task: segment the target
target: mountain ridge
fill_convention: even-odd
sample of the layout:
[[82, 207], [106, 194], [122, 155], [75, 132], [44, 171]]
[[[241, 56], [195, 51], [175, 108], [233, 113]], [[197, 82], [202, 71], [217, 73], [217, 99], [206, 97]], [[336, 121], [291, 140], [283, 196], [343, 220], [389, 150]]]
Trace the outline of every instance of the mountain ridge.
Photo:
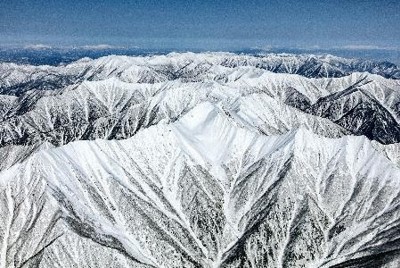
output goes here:
[[[34, 162], [44, 164], [39, 164], [39, 170], [35, 171], [41, 173], [44, 178], [49, 178], [45, 180], [48, 180], [47, 183], [50, 188], [47, 188], [55, 195], [57, 200], [58, 199], [61, 206], [67, 209], [67, 216], [64, 216], [62, 218], [67, 217], [65, 219], [69, 224], [74, 224], [73, 222], [76, 222], [77, 225], [80, 222], [78, 226], [95, 224], [96, 227], [94, 229], [90, 228], [90, 230], [98, 230], [94, 232], [97, 232], [106, 226], [102, 227], [94, 223], [96, 222], [96, 218], [93, 218], [94, 216], [89, 216], [89, 215], [104, 215], [100, 217], [107, 217], [103, 219], [111, 217], [105, 212], [109, 210], [111, 211], [113, 206], [116, 206], [117, 203], [115, 201], [106, 201], [104, 196], [101, 199], [96, 198], [95, 192], [99, 191], [107, 191], [104, 184], [105, 181], [96, 186], [95, 185], [89, 187], [92, 175], [94, 180], [99, 180], [103, 177], [105, 180], [107, 176], [112, 176], [106, 180], [110, 180], [110, 184], [113, 180], [120, 178], [119, 180], [128, 175], [126, 178], [129, 178], [133, 179], [132, 175], [128, 175], [129, 173], [126, 173], [127, 175], [123, 175], [124, 173], [123, 169], [125, 169], [132, 164], [129, 163], [137, 163], [132, 166], [136, 166], [136, 168], [142, 175], [147, 174], [146, 177], [140, 177], [142, 181], [140, 188], [139, 189], [145, 186], [143, 183], [148, 183], [149, 185], [142, 189], [134, 195], [137, 195], [141, 192], [144, 194], [145, 192], [148, 197], [143, 196], [141, 199], [149, 201], [154, 200], [150, 202], [156, 202], [154, 204], [158, 204], [158, 197], [157, 196], [163, 193], [167, 195], [167, 193], [176, 193], [173, 195], [170, 198], [177, 195], [176, 194], [181, 193], [178, 196], [182, 196], [184, 192], [178, 190], [179, 188], [171, 188], [174, 184], [169, 184], [168, 181], [164, 182], [162, 178], [164, 171], [161, 169], [158, 166], [165, 161], [163, 159], [171, 153], [167, 153], [169, 150], [171, 152], [176, 151], [176, 147], [172, 144], [170, 146], [168, 141], [171, 139], [169, 137], [174, 137], [173, 139], [177, 140], [174, 143], [183, 139], [177, 134], [174, 128], [182, 128], [184, 126], [180, 125], [180, 122], [173, 123], [173, 125], [169, 126], [168, 125], [162, 126], [162, 124], [148, 128], [150, 128], [139, 133], [129, 140], [124, 140], [124, 141], [102, 141], [102, 140], [97, 141], [78, 141], [59, 148], [51, 149], [40, 152], [31, 159], [37, 158], [38, 160], [33, 160]], [[359, 169], [364, 171], [362, 173], [368, 175], [357, 183], [365, 183], [369, 180], [368, 178], [376, 178], [380, 172], [384, 171], [385, 176], [381, 177], [382, 180], [384, 177], [388, 184], [396, 183], [395, 181], [390, 182], [390, 178], [394, 178], [400, 174], [399, 168], [386, 158], [381, 156], [370, 144], [371, 142], [365, 137], [348, 137], [333, 140], [329, 138], [317, 138], [318, 137], [308, 131], [301, 129], [297, 131], [293, 131], [290, 133], [275, 137], [265, 137], [266, 140], [263, 142], [270, 147], [267, 152], [260, 154], [260, 157], [250, 156], [250, 158], [246, 158], [248, 162], [243, 166], [243, 164], [239, 165], [239, 167], [242, 166], [242, 168], [236, 171], [239, 172], [238, 174], [243, 174], [238, 177], [241, 179], [236, 182], [234, 180], [230, 182], [236, 187], [240, 187], [242, 190], [238, 191], [237, 189], [234, 192], [231, 192], [232, 198], [235, 196], [237, 197], [232, 200], [237, 200], [235, 201], [228, 201], [228, 204], [231, 203], [233, 207], [229, 209], [234, 209], [235, 206], [239, 205], [242, 201], [241, 200], [246, 200], [245, 196], [252, 192], [245, 193], [252, 188], [246, 188], [249, 187], [249, 183], [256, 183], [257, 180], [252, 175], [257, 170], [262, 169], [255, 174], [259, 174], [262, 170], [267, 171], [268, 169], [262, 168], [266, 163], [270, 163], [270, 166], [273, 163], [273, 166], [270, 167], [274, 169], [276, 168], [277, 163], [282, 162], [282, 173], [279, 173], [279, 169], [275, 172], [278, 172], [278, 178], [284, 176], [274, 183], [276, 179], [274, 179], [263, 187], [264, 190], [258, 193], [259, 198], [262, 198], [264, 196], [263, 191], [269, 188], [267, 186], [272, 187], [272, 189], [279, 192], [279, 188], [274, 188], [278, 186], [274, 186], [276, 182], [283, 179], [284, 181], [288, 179], [290, 181], [286, 174], [293, 168], [293, 165], [301, 165], [305, 170], [302, 173], [307, 174], [311, 168], [312, 171], [316, 166], [320, 166], [318, 163], [314, 168], [313, 165], [319, 161], [327, 162], [328, 161], [346, 161], [349, 165], [354, 166], [356, 169], [353, 171], [350, 170], [350, 174], [355, 174], [360, 171], [357, 171]], [[193, 144], [207, 144], [215, 131], [220, 131], [220, 128], [221, 123], [212, 123], [214, 119], [211, 120], [210, 119], [204, 121], [201, 120], [200, 121], [196, 120], [194, 124], [208, 139], [197, 139]], [[206, 160], [201, 168], [195, 166], [190, 167], [189, 170], [193, 170], [191, 172], [201, 172], [197, 173], [204, 178], [204, 175], [200, 175], [209, 170], [208, 172], [211, 172], [211, 177], [208, 178], [212, 181], [217, 180], [215, 186], [212, 187], [219, 187], [217, 185], [221, 185], [221, 187], [224, 185], [223, 180], [218, 182], [217, 178], [222, 179], [223, 177], [221, 172], [213, 172], [214, 169], [207, 165], [211, 164], [211, 166], [218, 165], [219, 161], [211, 160]], [[231, 225], [239, 227], [239, 230], [243, 228], [250, 228], [254, 223], [251, 223], [255, 219], [246, 215], [245, 211], [242, 212], [236, 210], [235, 214], [229, 213], [224, 215], [230, 215], [229, 217], [233, 217], [233, 215], [236, 215], [235, 217], [230, 219], [232, 222]], [[97, 238], [92, 235], [95, 235], [92, 233], [85, 234], [80, 234], [84, 236], [89, 235], [90, 238], [93, 239], [99, 243], [111, 248], [116, 247], [122, 254], [134, 254], [132, 252], [137, 252], [132, 250], [131, 253], [124, 253], [126, 250], [130, 251], [126, 248], [129, 245], [127, 244], [121, 248], [120, 243], [114, 244], [115, 242], [110, 242], [114, 240], [110, 240], [107, 237], [101, 238], [101, 236]], [[210, 109], [208, 111], [213, 114], [211, 118], [216, 118], [218, 120], [219, 116], [222, 116], [223, 122], [230, 124], [228, 119], [225, 118], [219, 111], [217, 114], [213, 114], [215, 110], [211, 104], [204, 104], [203, 106], [200, 106], [198, 110], [192, 110], [191, 112], [194, 116], [202, 116], [202, 113], [197, 112], [201, 110], [203, 113], [204, 109]], [[89, 211], [98, 207], [95, 213], [91, 212], [86, 217], [92, 218], [95, 222], [92, 223], [88, 222], [82, 218], [83, 215], [78, 217], [74, 213], [81, 213], [89, 208]], [[149, 147], [137, 147], [137, 146], [144, 146], [142, 141], [144, 137], [146, 140], [149, 140], [149, 137], [156, 135], [156, 136], [164, 136], [163, 139], [154, 138], [155, 144]], [[321, 143], [321, 149], [316, 149], [321, 153], [318, 154], [320, 158], [316, 159], [312, 156], [316, 153], [311, 153], [310, 149], [307, 149], [307, 146], [312, 146], [310, 148], [318, 148], [320, 145], [316, 147], [314, 146], [316, 145], [315, 141], [318, 140], [318, 144]], [[338, 149], [332, 150], [328, 145], [333, 145], [339, 148], [339, 152], [341, 151], [347, 160], [338, 160], [342, 158], [335, 159], [335, 150], [337, 151]], [[73, 196], [81, 196], [79, 199], [84, 200], [87, 199], [88, 204], [93, 204], [88, 206], [82, 204], [84, 207], [80, 208], [74, 199], [71, 199]], [[323, 198], [323, 200], [326, 199], [328, 202], [326, 204], [332, 203], [328, 201], [329, 200], [329, 184], [325, 184], [325, 190], [322, 190], [324, 194], [317, 198]], [[201, 163], [202, 161], [199, 161], [198, 157], [195, 156], [195, 154], [189, 153], [190, 157], [188, 158], [185, 157], [182, 160], [186, 158], [184, 161], [191, 161], [187, 163], [193, 162], [193, 163]], [[165, 165], [165, 168], [170, 169], [168, 166], [168, 163], [177, 163], [178, 165], [176, 168], [181, 166], [181, 168], [187, 165], [185, 164], [182, 166], [182, 164], [178, 164], [180, 161], [178, 161], [173, 157], [161, 165]], [[130, 186], [132, 182], [129, 182], [129, 180], [119, 182], [123, 190], [126, 187], [131, 191], [133, 191], [133, 188], [131, 188], [134, 184]], [[335, 213], [339, 215], [333, 216], [332, 218], [337, 220], [340, 218], [339, 216], [342, 212], [340, 212], [340, 207], [333, 210], [333, 208], [329, 208], [332, 212], [330, 212], [328, 214], [335, 215]], [[166, 215], [169, 215], [168, 218], [174, 219], [175, 216], [170, 215], [171, 212], [164, 211], [169, 205], [167, 207], [163, 208], [167, 203], [164, 205], [160, 202], [158, 206], [162, 206], [159, 209], [161, 209], [162, 213], [166, 213]], [[132, 152], [128, 144], [131, 144], [132, 139], [137, 140], [135, 147], [131, 149], [136, 150], [140, 148], [140, 150], [132, 155]], [[309, 152], [309, 157], [314, 158], [314, 160], [305, 165], [308, 160], [304, 159], [304, 152]], [[258, 150], [261, 148], [257, 143], [251, 142], [252, 138], [248, 140], [253, 148]], [[212, 184], [206, 186], [207, 188], [203, 188], [204, 194], [206, 194], [204, 198], [207, 198], [207, 192], [214, 188], [210, 188]], [[243, 140], [240, 135], [233, 135], [236, 141], [240, 141], [239, 144], [243, 144]], [[221, 267], [226, 267], [221, 264], [230, 259], [231, 257], [228, 258], [226, 253], [225, 256], [221, 260], [222, 262], [220, 263]], [[145, 172], [147, 165], [153, 166], [153, 172]], [[93, 165], [100, 165], [98, 167], [101, 167], [102, 172], [98, 173], [95, 171], [96, 170]], [[207, 126], [203, 126], [203, 124], [209, 125], [211, 127], [216, 130], [208, 133]], [[398, 191], [399, 189], [397, 180], [397, 186], [393, 186], [393, 191], [397, 191], [397, 195], [400, 193]], [[209, 196], [208, 198], [211, 198], [209, 202], [219, 195], [218, 192], [215, 192], [217, 188], [212, 191], [218, 195], [214, 198], [213, 195]], [[85, 184], [81, 185], [85, 187], [79, 187], [78, 185], [83, 183], [82, 178], [85, 181], [87, 180], [88, 185], [84, 186]], [[140, 155], [145, 152], [145, 154], [152, 158], [145, 157], [142, 161]], [[388, 215], [397, 215], [392, 213], [395, 213], [396, 210], [388, 210]], [[274, 146], [271, 147], [271, 141], [275, 139], [278, 143]], [[365, 160], [354, 160], [362, 155], [366, 157]], [[115, 235], [112, 235], [114, 238], [122, 242], [123, 237], [115, 237]], [[214, 148], [213, 142], [204, 148]], [[390, 197], [382, 194], [380, 198], [384, 198], [390, 200]], [[370, 213], [377, 213], [377, 212], [372, 212], [376, 210], [371, 210], [373, 207], [365, 211]], [[229, 163], [233, 157], [224, 158], [227, 159], [224, 162]], [[235, 125], [229, 125], [237, 130], [242, 129]], [[112, 167], [117, 164], [118, 166], [123, 164], [124, 167], [123, 169], [117, 168], [117, 166]], [[209, 243], [208, 240], [202, 240], [202, 242], [199, 241], [195, 243]], [[106, 207], [103, 207], [104, 205], [101, 205], [103, 202], [113, 202], [106, 205]], [[201, 266], [208, 267], [207, 262], [202, 262]], [[376, 155], [380, 160], [371, 160], [371, 158], [374, 158], [373, 156]], [[396, 198], [390, 202], [395, 202], [393, 205], [398, 204], [396, 202], [399, 202]], [[32, 175], [28, 175], [29, 177], [36, 177], [36, 175], [33, 175], [34, 173], [29, 172], [28, 174], [32, 174]], [[185, 155], [188, 155], [189, 150], [183, 149], [183, 152], [186, 152]], [[360, 163], [360, 166], [358, 167], [350, 163]], [[341, 148], [343, 148], [343, 144], [347, 145], [344, 148], [349, 148], [344, 151]], [[338, 194], [335, 194], [336, 191], [332, 192], [333, 195], [332, 198], [336, 198], [335, 196]], [[289, 152], [294, 149], [294, 160], [292, 154]], [[185, 115], [185, 117], [190, 118], [191, 116], [190, 112], [189, 114]], [[227, 148], [235, 148], [234, 145], [229, 145]], [[63, 168], [60, 169], [59, 163], [63, 163]], [[136, 257], [136, 260], [139, 260], [139, 262], [143, 262], [139, 257]], [[244, 149], [239, 149], [237, 151], [240, 154]], [[123, 151], [120, 150], [129, 150], [130, 152], [122, 153]], [[170, 177], [172, 180], [170, 183], [173, 183], [174, 176]], [[114, 146], [122, 142], [124, 145]], [[184, 207], [190, 206], [190, 203], [184, 206], [182, 202], [182, 205]], [[297, 255], [296, 259], [301, 258], [301, 255]], [[252, 135], [261, 135], [260, 137], [264, 136], [262, 134], [252, 134]], [[246, 206], [241, 205], [238, 208], [243, 207], [244, 210]], [[196, 210], [199, 209], [197, 206], [192, 207]], [[234, 218], [242, 219], [240, 221], [234, 220]], [[182, 179], [181, 176], [175, 177], [177, 179]], [[11, 171], [5, 171], [7, 177], [7, 173], [13, 172]], [[300, 184], [298, 189], [301, 189], [303, 186]], [[367, 218], [364, 219], [367, 220], [370, 216], [362, 216]], [[163, 155], [163, 158], [158, 157], [157, 155]], [[222, 139], [225, 139], [225, 135], [221, 136]], [[392, 193], [393, 196], [396, 196], [396, 192]], [[151, 262], [146, 261], [151, 267]], [[280, 157], [284, 157], [283, 159], [278, 161]], [[84, 164], [85, 165], [77, 168], [79, 165]], [[296, 172], [300, 172], [299, 169], [295, 169]], [[285, 148], [288, 148], [289, 150], [287, 153]], [[331, 166], [330, 169], [332, 173], [333, 168]], [[378, 212], [376, 220], [379, 219]], [[247, 225], [251, 223], [251, 226], [245, 227]], [[193, 121], [190, 121], [188, 123], [193, 124]], [[74, 181], [68, 182], [71, 178]], [[70, 206], [76, 207], [73, 210]], [[111, 228], [118, 228], [117, 225]], [[187, 257], [189, 260], [194, 257]], [[307, 141], [314, 141], [313, 143], [307, 142]], [[157, 151], [156, 155], [151, 155]], [[287, 167], [288, 163], [293, 163]], [[108, 194], [108, 199], [112, 197]], [[233, 206], [235, 202], [240, 202]], [[245, 222], [251, 220], [246, 225]], [[156, 144], [165, 144], [161, 146]], [[125, 214], [119, 214], [120, 217]], [[371, 232], [366, 230], [362, 232]], [[255, 133], [251, 131], [247, 133]], [[210, 155], [209, 153], [206, 154], [209, 157]], [[234, 175], [234, 173], [226, 173]], [[256, 181], [249, 180], [251, 178]], [[139, 183], [135, 187], [139, 187]], [[246, 202], [254, 202], [255, 200]], [[195, 150], [196, 153], [200, 150]], [[110, 159], [105, 162], [105, 159]], [[259, 163], [264, 163], [260, 166]], [[98, 190], [92, 187], [97, 187]], [[301, 195], [295, 198], [300, 198]], [[344, 219], [349, 216], [344, 216]], [[269, 190], [265, 192], [266, 195]], [[333, 243], [331, 246], [335, 247]], [[315, 183], [318, 185], [317, 180]], [[269, 205], [264, 208], [265, 210]], [[171, 263], [170, 265], [176, 266]], [[384, 166], [383, 163], [387, 163]], [[244, 181], [244, 178], [248, 178]], [[76, 186], [72, 186], [78, 183]], [[251, 191], [255, 191], [256, 188]], [[382, 188], [382, 189], [388, 189], [388, 188]], [[248, 189], [243, 192], [244, 189]], [[209, 192], [208, 195], [213, 192]], [[76, 211], [71, 214], [72, 211]], [[189, 211], [186, 212], [186, 216]], [[357, 228], [353, 226], [351, 228]], [[291, 241], [290, 243], [296, 243]], [[340, 251], [338, 251], [340, 257]], [[249, 256], [245, 258], [251, 258]], [[182, 145], [178, 146], [181, 148]], [[267, 154], [269, 157], [266, 158]], [[236, 157], [233, 156], [234, 160]], [[370, 163], [374, 164], [371, 166]], [[178, 154], [179, 159], [181, 159]], [[123, 159], [127, 160], [121, 161]], [[35, 164], [33, 166], [38, 166]], [[391, 172], [396, 172], [393, 174]], [[8, 181], [13, 181], [13, 179]], [[305, 180], [304, 183], [307, 184]], [[293, 188], [293, 190], [298, 188]], [[78, 195], [79, 192], [82, 193]], [[89, 226], [84, 228], [89, 228]], [[350, 228], [350, 226], [345, 227]], [[298, 260], [292, 264], [296, 263]], [[172, 131], [167, 130], [171, 129]], [[217, 142], [218, 145], [220, 142]], [[205, 150], [208, 152], [208, 149]], [[255, 192], [262, 190], [261, 189]], [[70, 200], [66, 203], [67, 200]], [[105, 208], [108, 208], [104, 211]], [[109, 214], [113, 215], [114, 213]], [[235, 253], [235, 256], [238, 255]], [[66, 150], [68, 146], [68, 150]], [[111, 149], [115, 147], [115, 149]], [[279, 156], [279, 158], [275, 158]], [[39, 160], [42, 158], [43, 160]], [[321, 169], [319, 168], [321, 173]], [[329, 174], [329, 170], [327, 174]], [[4, 172], [2, 177], [4, 176]], [[312, 174], [313, 172], [308, 174]], [[335, 180], [333, 180], [332, 184]], [[89, 191], [89, 189], [93, 189]], [[257, 197], [255, 196], [257, 201]], [[253, 206], [256, 204], [255, 202]], [[110, 228], [111, 226], [106, 228]], [[159, 266], [160, 264], [155, 266]], [[234, 166], [230, 167], [233, 168]], [[273, 176], [271, 177], [272, 180]], [[135, 193], [137, 190], [134, 191]], [[222, 194], [223, 192], [219, 193]], [[286, 248], [287, 246], [283, 247]], [[192, 255], [193, 253], [189, 254]], [[334, 141], [334, 143], [331, 142]], [[233, 142], [235, 144], [236, 142]], [[96, 151], [97, 153], [94, 153]], [[359, 153], [362, 152], [362, 154]], [[58, 159], [60, 157], [62, 158]], [[114, 158], [115, 160], [112, 160]], [[367, 169], [364, 168], [367, 167]], [[289, 168], [289, 170], [286, 169]], [[84, 190], [86, 188], [87, 190]], [[78, 222], [75, 221], [78, 220]]]
[[[0, 267], [221, 267], [397, 267], [400, 263], [400, 85], [397, 80], [365, 72], [351, 72], [342, 77], [319, 77], [329, 66], [320, 67], [318, 56], [303, 56], [310, 65], [301, 75], [296, 74], [303, 58], [291, 55], [269, 56], [277, 62], [276, 68], [293, 73], [276, 73], [269, 71], [271, 58], [222, 53], [174, 54], [148, 57], [109, 57], [96, 60], [84, 59], [66, 66], [42, 66], [33, 71], [28, 67], [16, 66], [1, 83], [7, 91], [0, 94], [0, 222]], [[347, 64], [342, 70], [352, 70], [351, 60], [331, 58], [331, 63], [341, 61]], [[292, 65], [281, 65], [282, 56]], [[335, 66], [331, 75], [338, 74]]]

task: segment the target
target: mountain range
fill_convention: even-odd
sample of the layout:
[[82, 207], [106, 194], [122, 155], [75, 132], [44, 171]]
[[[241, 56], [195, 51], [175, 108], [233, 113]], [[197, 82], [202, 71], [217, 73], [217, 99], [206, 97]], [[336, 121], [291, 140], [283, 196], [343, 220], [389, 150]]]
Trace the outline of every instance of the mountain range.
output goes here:
[[253, 55], [215, 52], [211, 53], [174, 53], [150, 56], [109, 56], [96, 59], [84, 58], [72, 63], [56, 66], [0, 63], [0, 242], [0, 267], [399, 267], [400, 260], [400, 69], [393, 63], [343, 58], [333, 56], [278, 54]]

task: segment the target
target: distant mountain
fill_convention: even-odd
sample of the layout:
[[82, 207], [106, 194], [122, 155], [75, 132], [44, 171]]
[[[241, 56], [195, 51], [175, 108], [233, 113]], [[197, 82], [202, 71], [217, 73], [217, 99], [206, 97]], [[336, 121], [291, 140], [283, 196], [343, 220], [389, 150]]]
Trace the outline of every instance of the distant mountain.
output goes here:
[[379, 62], [348, 59], [327, 55], [322, 56], [283, 54], [267, 54], [263, 56], [238, 55], [230, 53], [212, 53], [202, 54], [186, 53], [180, 54], [173, 53], [166, 55], [136, 57], [116, 56], [110, 56], [92, 60], [86, 58], [64, 66], [43, 66], [21, 65], [13, 63], [4, 63], [0, 64], [1, 79], [0, 84], [0, 93], [18, 95], [24, 92], [33, 89], [53, 90], [85, 80], [100, 80], [113, 77], [117, 77], [125, 82], [152, 83], [180, 79], [186, 81], [196, 81], [213, 78], [218, 81], [218, 77], [212, 77], [220, 70], [216, 69], [243, 67], [254, 67], [258, 69], [279, 73], [298, 74], [309, 78], [336, 77], [343, 77], [355, 72], [366, 72], [393, 79], [400, 79], [400, 69], [394, 64], [387, 62]]
[[173, 53], [166, 55], [130, 57], [126, 56], [109, 56], [93, 60], [85, 58], [64, 66], [36, 66], [0, 63], [0, 267], [398, 267], [400, 260], [400, 98], [399, 69], [393, 64], [340, 58], [332, 56], [273, 54], [262, 56], [227, 53]]

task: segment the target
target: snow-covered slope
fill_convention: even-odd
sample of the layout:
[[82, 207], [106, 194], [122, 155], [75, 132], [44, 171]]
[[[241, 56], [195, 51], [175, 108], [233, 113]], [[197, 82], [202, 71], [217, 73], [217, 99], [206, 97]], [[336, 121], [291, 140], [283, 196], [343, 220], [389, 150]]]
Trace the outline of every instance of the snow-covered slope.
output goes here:
[[326, 56], [267, 55], [260, 57], [222, 53], [174, 54], [148, 57], [106, 57], [95, 60], [84, 59], [66, 66], [25, 66], [6, 64], [0, 66], [2, 94], [0, 98], [0, 257], [0, 267], [302, 267], [400, 267], [400, 85], [394, 74], [398, 67]]
[[172, 122], [202, 101], [209, 101], [216, 104], [220, 103], [232, 115], [241, 114], [242, 123], [252, 126], [268, 134], [285, 132], [294, 126], [304, 124], [322, 135], [335, 137], [339, 131], [365, 136], [385, 144], [400, 142], [400, 84], [396, 81], [362, 73], [357, 73], [341, 78], [331, 78], [309, 79], [301, 76], [263, 72], [253, 68], [224, 70], [225, 82], [208, 81], [186, 82], [179, 80], [151, 84], [145, 83], [127, 83], [115, 78], [98, 81], [87, 81], [69, 86], [57, 91], [32, 90], [17, 98], [6, 95], [0, 95], [3, 100], [2, 119], [0, 123], [0, 145], [31, 145], [36, 143], [49, 142], [55, 145], [60, 145], [79, 139], [123, 139], [131, 136], [141, 129], [156, 124], [161, 120]]
[[0, 144], [34, 144], [38, 142], [48, 141], [56, 145], [64, 144], [77, 139], [94, 139], [98, 138], [115, 139], [127, 138], [135, 134], [138, 130], [157, 123], [161, 120], [174, 121], [200, 102], [209, 101], [222, 106], [225, 111], [239, 120], [243, 124], [250, 125], [268, 134], [285, 132], [297, 125], [303, 124], [321, 134], [336, 136], [347, 131], [325, 119], [310, 115], [281, 103], [280, 97], [274, 97], [257, 86], [248, 90], [242, 90], [242, 85], [229, 84], [228, 86], [213, 82], [181, 83], [180, 81], [154, 84], [132, 84], [118, 81], [114, 79], [95, 82], [85, 82], [72, 89], [68, 87], [63, 93], [40, 97], [34, 105], [26, 107], [23, 102], [18, 102], [4, 114], [4, 122], [0, 122]]
[[[88, 267], [95, 264], [97, 247], [101, 248], [103, 260], [96, 264], [104, 268], [113, 258], [126, 267], [142, 264], [149, 267], [326, 267], [352, 260], [360, 266], [386, 252], [388, 257], [398, 249], [400, 205], [400, 168], [376, 150], [366, 138], [349, 136], [338, 139], [322, 138], [302, 128], [277, 136], [266, 136], [237, 124], [218, 107], [208, 102], [199, 105], [173, 124], [161, 123], [139, 133], [132, 138], [121, 141], [80, 141], [55, 149], [41, 151], [22, 164], [17, 165], [2, 173], [2, 208], [7, 216], [2, 225], [2, 256], [8, 266], [18, 267], [22, 264], [39, 263], [41, 267], [71, 266]], [[76, 248], [68, 243], [76, 240], [80, 247]]]

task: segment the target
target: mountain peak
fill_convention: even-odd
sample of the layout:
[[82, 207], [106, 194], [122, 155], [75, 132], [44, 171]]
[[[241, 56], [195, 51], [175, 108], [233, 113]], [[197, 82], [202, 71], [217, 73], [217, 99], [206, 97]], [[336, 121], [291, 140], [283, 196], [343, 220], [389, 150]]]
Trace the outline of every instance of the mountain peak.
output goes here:
[[228, 53], [174, 53], [142, 57], [112, 56], [91, 60], [87, 59], [62, 66], [1, 65], [0, 84], [0, 210], [0, 266], [13, 267], [250, 267], [321, 267], [367, 266], [382, 267], [399, 262], [400, 196], [400, 125], [400, 88], [396, 77], [398, 70], [381, 64], [319, 55], [251, 55]]

